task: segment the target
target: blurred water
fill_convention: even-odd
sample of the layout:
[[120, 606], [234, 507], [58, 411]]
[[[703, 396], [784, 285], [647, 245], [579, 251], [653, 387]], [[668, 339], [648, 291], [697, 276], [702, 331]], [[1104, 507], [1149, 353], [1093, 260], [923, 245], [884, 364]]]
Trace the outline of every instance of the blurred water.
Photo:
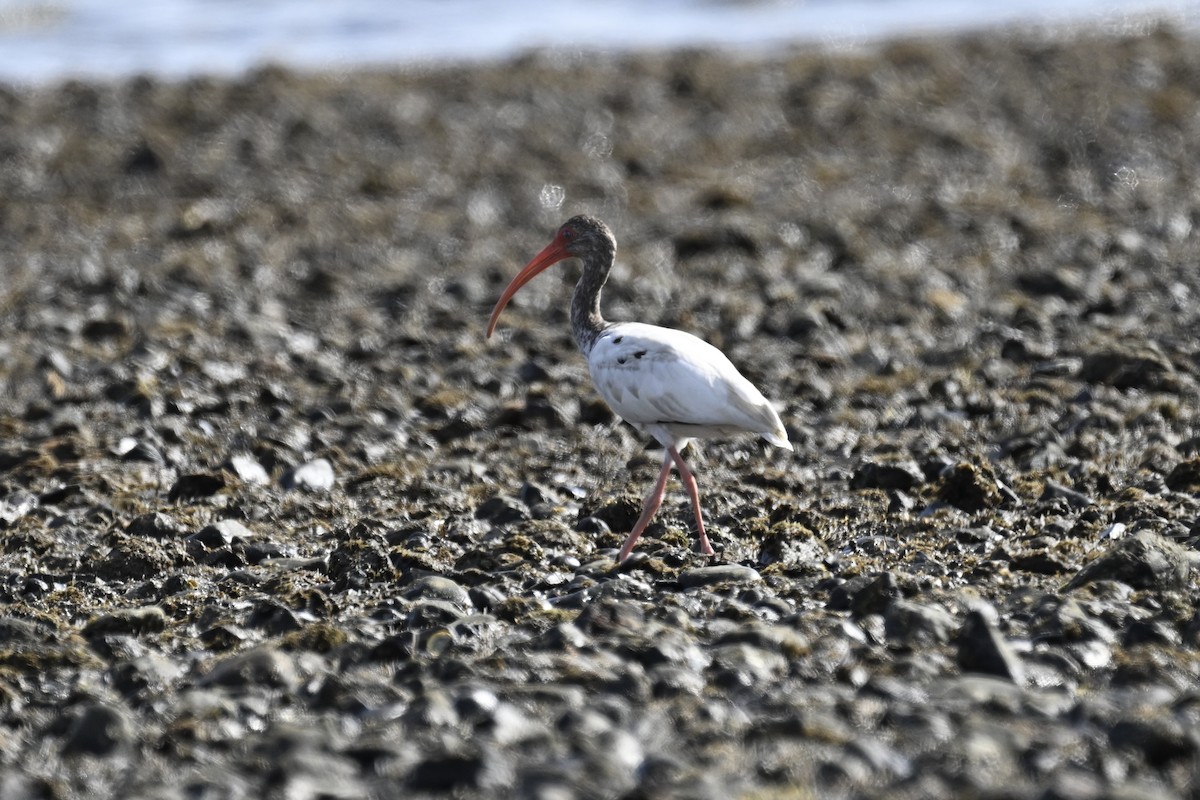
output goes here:
[[1200, 0], [1012, 0], [1004, 4], [973, 0], [761, 0], [528, 0], [518, 3], [483, 0], [133, 0], [0, 0], [0, 80], [33, 84], [73, 76], [111, 77], [144, 72], [166, 77], [238, 73], [269, 62], [313, 69], [500, 58], [535, 47], [629, 49], [701, 44], [753, 48], [800, 41], [846, 44], [900, 34], [1015, 24], [1054, 25], [1087, 22], [1126, 27], [1144, 26], [1147, 13], [1193, 27], [1200, 16]]

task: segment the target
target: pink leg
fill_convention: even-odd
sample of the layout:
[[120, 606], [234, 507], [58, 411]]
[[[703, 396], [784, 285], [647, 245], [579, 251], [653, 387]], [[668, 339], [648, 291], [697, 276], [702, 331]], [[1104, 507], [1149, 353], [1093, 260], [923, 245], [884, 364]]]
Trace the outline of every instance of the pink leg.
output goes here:
[[698, 530], [698, 540], [701, 552], [706, 555], [712, 555], [714, 552], [707, 537], [704, 526], [697, 485], [693, 474], [687, 466], [675, 446], [670, 446], [667, 451], [671, 459], [673, 459], [678, 469], [680, 477], [690, 496]]
[[665, 490], [666, 483], [669, 476], [672, 460], [670, 452], [664, 454], [663, 464], [656, 484], [651, 492], [646, 498], [643, 510], [632, 531], [620, 550], [618, 562], [624, 561], [631, 553], [637, 541], [662, 502]]

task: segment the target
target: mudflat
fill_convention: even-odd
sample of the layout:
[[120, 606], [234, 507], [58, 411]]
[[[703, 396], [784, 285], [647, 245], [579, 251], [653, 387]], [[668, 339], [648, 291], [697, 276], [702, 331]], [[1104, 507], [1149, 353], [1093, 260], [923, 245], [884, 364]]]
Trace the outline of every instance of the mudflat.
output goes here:
[[[1087, 798], [1193, 797], [1200, 768], [1200, 409], [1200, 159], [1200, 48], [1186, 33], [1149, 25], [1143, 30], [1002, 32], [745, 58], [702, 51], [626, 56], [567, 52], [491, 65], [307, 76], [270, 68], [233, 80], [79, 82], [0, 93], [0, 798], [314, 798]], [[658, 467], [658, 453], [604, 407], [571, 340], [566, 313], [577, 266], [565, 264], [526, 287], [487, 342], [483, 323], [500, 290], [566, 217], [583, 211], [606, 219], [620, 241], [606, 315], [687, 329], [718, 346], [780, 408], [795, 454], [748, 439], [706, 442], [693, 460], [716, 556], [695, 554], [688, 499], [677, 483], [629, 562], [613, 561]]]

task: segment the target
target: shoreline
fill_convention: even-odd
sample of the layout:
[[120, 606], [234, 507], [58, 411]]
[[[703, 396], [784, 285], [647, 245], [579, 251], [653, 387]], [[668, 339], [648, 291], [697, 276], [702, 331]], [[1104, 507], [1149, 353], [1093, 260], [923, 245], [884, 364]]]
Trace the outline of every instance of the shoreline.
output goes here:
[[186, 73], [129, 68], [120, 71], [62, 72], [35, 78], [6, 75], [0, 65], [0, 85], [12, 90], [31, 91], [56, 88], [68, 83], [107, 84], [142, 78], [176, 84], [196, 80], [240, 81], [264, 71], [283, 71], [302, 77], [316, 78], [343, 75], [385, 73], [407, 74], [452, 69], [492, 69], [537, 58], [560, 63], [585, 59], [662, 58], [678, 52], [706, 52], [732, 61], [779, 60], [807, 53], [845, 54], [878, 48], [893, 43], [935, 41], [979, 37], [1035, 39], [1074, 39], [1083, 36], [1146, 36], [1158, 28], [1170, 28], [1183, 38], [1197, 38], [1197, 23], [1190, 24], [1182, 13], [1160, 10], [1108, 11], [1101, 15], [1080, 20], [1065, 15], [1032, 21], [1012, 20], [966, 24], [934, 24], [897, 31], [777, 38], [752, 42], [726, 42], [704, 37], [691, 44], [668, 43], [627, 46], [538, 45], [481, 56], [459, 54], [431, 55], [401, 60], [384, 57], [358, 61], [332, 59], [325, 63], [308, 63], [295, 59], [266, 57], [244, 63], [240, 67], [192, 68]]

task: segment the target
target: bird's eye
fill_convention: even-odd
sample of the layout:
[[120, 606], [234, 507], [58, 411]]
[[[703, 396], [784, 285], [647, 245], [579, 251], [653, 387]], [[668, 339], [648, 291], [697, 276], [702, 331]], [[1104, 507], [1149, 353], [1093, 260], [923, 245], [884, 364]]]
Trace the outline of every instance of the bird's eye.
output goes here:
[[573, 229], [569, 228], [564, 228], [561, 233], [562, 237], [565, 241], [569, 241], [574, 238], [575, 233]]

